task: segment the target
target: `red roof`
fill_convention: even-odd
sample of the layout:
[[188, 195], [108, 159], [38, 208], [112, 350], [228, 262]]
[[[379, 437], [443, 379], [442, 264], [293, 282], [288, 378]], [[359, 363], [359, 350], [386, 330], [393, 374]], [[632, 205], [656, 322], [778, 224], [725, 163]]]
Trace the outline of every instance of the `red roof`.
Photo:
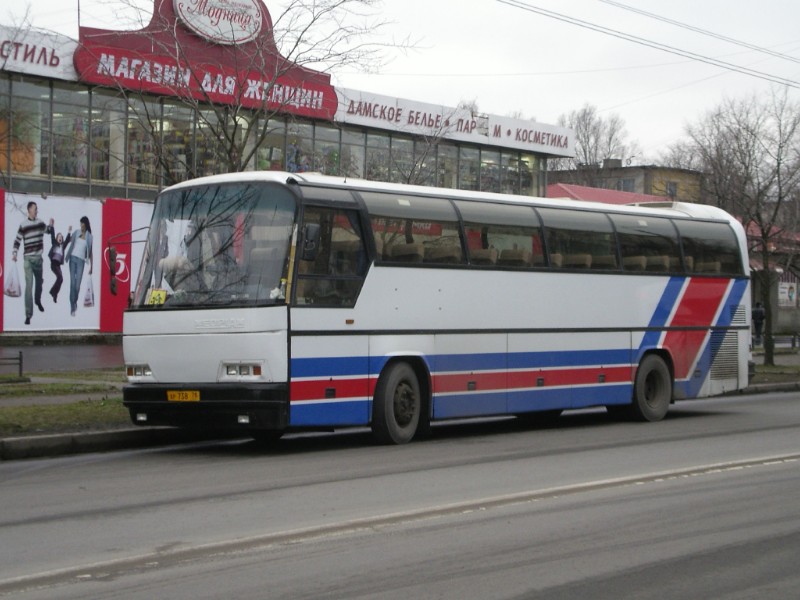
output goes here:
[[623, 205], [638, 203], [667, 202], [671, 201], [669, 197], [620, 191], [569, 184], [555, 183], [547, 186], [547, 198], [569, 198], [577, 200]]

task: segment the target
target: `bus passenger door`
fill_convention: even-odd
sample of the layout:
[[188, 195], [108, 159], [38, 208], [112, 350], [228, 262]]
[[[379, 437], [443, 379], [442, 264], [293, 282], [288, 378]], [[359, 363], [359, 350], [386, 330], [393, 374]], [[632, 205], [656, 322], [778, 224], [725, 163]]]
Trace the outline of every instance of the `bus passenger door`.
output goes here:
[[367, 267], [366, 252], [356, 211], [322, 206], [306, 206], [296, 253], [291, 315], [291, 365], [290, 426], [366, 425], [370, 421], [368, 336], [358, 334], [355, 307]]

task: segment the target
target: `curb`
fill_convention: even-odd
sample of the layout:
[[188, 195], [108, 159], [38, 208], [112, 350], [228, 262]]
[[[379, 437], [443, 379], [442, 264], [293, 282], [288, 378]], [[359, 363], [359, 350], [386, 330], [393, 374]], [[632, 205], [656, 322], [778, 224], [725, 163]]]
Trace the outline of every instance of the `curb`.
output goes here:
[[[165, 427], [155, 428], [131, 428], [107, 431], [70, 433], [0, 439], [0, 461], [52, 457], [86, 453], [126, 450], [227, 439], [233, 437], [224, 433]], [[787, 383], [753, 385], [743, 390], [728, 393], [722, 396], [737, 396], [749, 394], [792, 392], [800, 391], [800, 381]]]
[[85, 453], [135, 449], [219, 439], [224, 439], [224, 434], [171, 428], [137, 428], [92, 432], [83, 432], [20, 437], [0, 439], [0, 461], [30, 458], [43, 458]]

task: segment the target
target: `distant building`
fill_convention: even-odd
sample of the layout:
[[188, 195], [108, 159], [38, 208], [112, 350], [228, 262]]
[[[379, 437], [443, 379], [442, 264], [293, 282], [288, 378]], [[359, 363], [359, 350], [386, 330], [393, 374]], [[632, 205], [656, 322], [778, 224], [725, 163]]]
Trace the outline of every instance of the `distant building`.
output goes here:
[[574, 170], [549, 171], [548, 176], [548, 184], [560, 183], [649, 195], [685, 202], [701, 202], [702, 173], [693, 170], [664, 167], [654, 165], [634, 166], [622, 166], [622, 161], [618, 159], [605, 159], [601, 166], [590, 165]]

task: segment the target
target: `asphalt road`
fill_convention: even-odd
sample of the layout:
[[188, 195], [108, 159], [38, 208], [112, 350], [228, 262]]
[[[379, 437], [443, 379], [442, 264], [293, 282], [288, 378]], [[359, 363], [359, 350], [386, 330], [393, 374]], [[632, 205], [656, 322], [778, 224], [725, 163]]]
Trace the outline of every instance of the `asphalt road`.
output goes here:
[[380, 598], [763, 598], [795, 598], [800, 579], [795, 561], [800, 551], [800, 408], [796, 393], [718, 399], [678, 404], [660, 424], [634, 424], [613, 422], [602, 410], [568, 414], [554, 427], [524, 427], [512, 419], [437, 427], [432, 440], [401, 447], [374, 447], [366, 433], [290, 436], [270, 449], [243, 441], [0, 463], [0, 592], [19, 598]]

